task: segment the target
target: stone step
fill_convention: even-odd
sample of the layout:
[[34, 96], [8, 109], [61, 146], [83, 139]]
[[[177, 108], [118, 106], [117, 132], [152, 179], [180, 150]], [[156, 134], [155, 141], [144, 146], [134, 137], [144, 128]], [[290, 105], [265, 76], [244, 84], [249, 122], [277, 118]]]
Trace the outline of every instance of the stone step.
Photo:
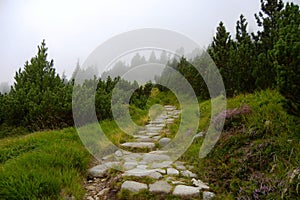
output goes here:
[[123, 147], [127, 147], [131, 148], [144, 149], [148, 148], [149, 149], [154, 149], [155, 145], [153, 142], [127, 142], [120, 145]]

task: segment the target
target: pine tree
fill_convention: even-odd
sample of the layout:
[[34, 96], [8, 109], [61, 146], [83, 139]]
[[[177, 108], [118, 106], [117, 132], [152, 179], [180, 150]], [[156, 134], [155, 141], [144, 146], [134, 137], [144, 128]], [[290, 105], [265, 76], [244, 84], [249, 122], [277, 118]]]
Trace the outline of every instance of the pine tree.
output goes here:
[[275, 42], [278, 40], [278, 27], [277, 22], [280, 17], [280, 12], [284, 6], [283, 2], [280, 0], [261, 0], [261, 10], [258, 14], [254, 14], [257, 21], [258, 26], [262, 28], [262, 30], [257, 32], [257, 34], [252, 34], [255, 41], [256, 47], [255, 51], [257, 55], [257, 58], [253, 74], [256, 78], [256, 86], [261, 89], [269, 88], [273, 88], [276, 84], [275, 79], [276, 74], [272, 58], [270, 55], [270, 50], [272, 50]]
[[248, 24], [244, 16], [242, 14], [237, 22], [236, 27], [236, 36], [235, 49], [230, 57], [234, 58], [232, 60], [233, 64], [232, 65], [234, 68], [234, 75], [236, 79], [235, 84], [235, 90], [238, 92], [252, 92], [254, 89], [254, 85], [250, 83], [254, 83], [254, 78], [252, 75], [252, 68], [254, 64], [253, 59], [254, 55], [254, 51], [253, 50], [254, 46], [250, 36], [247, 31], [247, 28]]
[[234, 91], [233, 85], [234, 85], [235, 78], [233, 73], [234, 73], [232, 66], [230, 66], [230, 51], [232, 51], [233, 46], [233, 42], [231, 39], [230, 33], [226, 31], [226, 29], [223, 23], [224, 22], [220, 22], [218, 28], [217, 26], [217, 31], [216, 35], [213, 39], [213, 41], [211, 45], [211, 47], [208, 52], [212, 58], [219, 70], [221, 74], [224, 81], [226, 91], [227, 95], [232, 96]]
[[47, 50], [45, 42], [44, 40], [39, 47], [37, 55], [30, 60], [30, 62], [26, 62], [23, 70], [19, 69], [15, 76], [15, 82], [8, 96], [8, 103], [10, 107], [7, 114], [7, 119], [10, 124], [18, 126], [28, 126], [32, 129], [41, 129], [58, 127], [66, 121], [63, 120], [65, 113], [70, 113], [71, 98], [70, 91], [66, 92], [65, 85], [58, 75], [55, 71], [53, 60], [49, 61], [47, 59]]
[[299, 6], [292, 3], [290, 4], [288, 3], [285, 8], [282, 12], [282, 17], [278, 20], [279, 34], [279, 38], [277, 42], [276, 42], [272, 51], [272, 55], [274, 56], [274, 63], [276, 70], [277, 74], [276, 79], [277, 87], [282, 94], [290, 101], [289, 106], [290, 112], [299, 116], [300, 116], [300, 91], [299, 87], [300, 83], [300, 26], [300, 13]]

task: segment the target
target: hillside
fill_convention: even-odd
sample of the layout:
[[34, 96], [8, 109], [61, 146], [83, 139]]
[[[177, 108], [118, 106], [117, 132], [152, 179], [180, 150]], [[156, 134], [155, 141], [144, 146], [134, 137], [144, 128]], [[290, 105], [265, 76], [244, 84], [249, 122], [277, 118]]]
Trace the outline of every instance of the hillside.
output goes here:
[[[284, 98], [275, 91], [262, 91], [254, 94], [240, 95], [228, 100], [228, 110], [246, 105], [250, 106], [251, 112], [246, 114], [234, 115], [227, 119], [225, 128], [217, 144], [206, 158], [198, 159], [198, 153], [203, 138], [196, 139], [186, 152], [179, 160], [194, 167], [193, 170], [201, 180], [208, 183], [211, 189], [216, 195], [216, 199], [277, 199], [281, 198], [288, 199], [296, 199], [299, 194], [300, 175], [299, 118], [288, 115], [283, 108]], [[0, 196], [4, 199], [62, 199], [67, 196], [73, 196], [77, 199], [82, 199], [85, 191], [82, 185], [87, 176], [87, 169], [93, 165], [93, 160], [82, 144], [74, 128], [62, 129], [64, 130], [34, 133], [24, 136], [6, 138], [1, 140]], [[210, 103], [207, 101], [200, 104], [201, 113], [199, 131], [205, 131], [210, 117]], [[159, 195], [154, 195], [146, 193], [142, 193], [132, 196], [136, 199], [160, 199]], [[176, 123], [169, 130], [176, 131]], [[110, 121], [106, 121], [106, 126], [112, 126]], [[115, 140], [120, 139], [120, 135], [116, 135]], [[169, 101], [173, 101], [169, 95], [163, 95], [169, 97]], [[115, 128], [111, 128], [112, 132], [117, 132]], [[158, 98], [163, 94], [156, 94]], [[116, 186], [121, 187], [116, 182]]]

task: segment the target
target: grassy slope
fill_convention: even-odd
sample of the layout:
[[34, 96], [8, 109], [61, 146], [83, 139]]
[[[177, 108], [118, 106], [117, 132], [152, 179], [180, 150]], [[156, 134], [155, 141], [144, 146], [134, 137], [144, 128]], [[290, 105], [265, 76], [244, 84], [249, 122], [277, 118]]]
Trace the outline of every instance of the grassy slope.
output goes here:
[[39, 132], [24, 136], [12, 138], [6, 138], [1, 140], [0, 149], [0, 199], [59, 199], [65, 196], [72, 194], [78, 199], [82, 198], [84, 191], [80, 184], [84, 179], [87, 167], [91, 160], [91, 156], [84, 148], [74, 128], [69, 128], [59, 131]]
[[[205, 159], [196, 159], [202, 140], [200, 139], [194, 142], [187, 152], [183, 155], [181, 159], [192, 163], [197, 169], [199, 177], [205, 181], [209, 182], [213, 189], [217, 194], [218, 199], [278, 199], [282, 197], [288, 199], [298, 199], [300, 192], [300, 174], [296, 174], [300, 172], [300, 134], [299, 119], [287, 115], [282, 106], [284, 101], [283, 97], [275, 91], [262, 91], [254, 94], [242, 95], [236, 97], [232, 99], [228, 99], [228, 109], [237, 108], [244, 104], [249, 105], [252, 110], [251, 114], [233, 119], [227, 120], [225, 128], [217, 144]], [[204, 102], [200, 105], [201, 109], [200, 130], [204, 130], [208, 123], [210, 116], [209, 110], [210, 106], [209, 102]]]
[[[228, 108], [234, 108], [239, 107], [246, 102], [252, 109], [252, 114], [240, 117], [227, 122], [226, 129], [215, 147], [205, 159], [196, 159], [202, 139], [196, 139], [181, 159], [195, 166], [195, 170], [201, 179], [210, 183], [213, 191], [217, 193], [217, 199], [232, 199], [237, 196], [241, 199], [253, 198], [266, 199], [277, 199], [281, 196], [292, 199], [296, 199], [299, 185], [299, 175], [295, 174], [295, 169], [300, 166], [299, 137], [299, 126], [294, 118], [286, 114], [282, 106], [283, 99], [276, 91], [267, 91], [254, 94], [238, 96], [228, 100]], [[24, 136], [7, 138], [0, 140], [0, 199], [58, 199], [71, 194], [80, 200], [84, 193], [81, 185], [92, 156], [84, 148], [73, 127], [59, 131], [40, 132]], [[155, 104], [178, 104], [171, 94], [160, 94], [153, 90], [153, 97], [148, 104], [148, 109]], [[122, 142], [124, 136], [113, 122], [105, 121], [101, 123], [108, 132], [108, 136], [116, 143]], [[210, 101], [200, 103], [201, 114], [199, 130], [206, 130], [210, 117]], [[136, 122], [142, 125], [147, 121], [147, 112], [134, 108], [131, 111]], [[171, 131], [176, 132], [179, 124], [175, 124], [171, 127]], [[140, 197], [146, 197], [142, 193]], [[152, 193], [147, 196], [151, 197]]]

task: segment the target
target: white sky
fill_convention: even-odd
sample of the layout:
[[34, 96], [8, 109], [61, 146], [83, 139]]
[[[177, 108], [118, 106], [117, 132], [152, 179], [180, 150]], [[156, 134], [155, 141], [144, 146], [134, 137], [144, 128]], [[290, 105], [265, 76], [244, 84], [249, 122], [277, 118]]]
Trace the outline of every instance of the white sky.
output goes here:
[[[257, 28], [254, 16], [260, 9], [260, 0], [141, 0], [81, 0], [83, 1], [75, 0], [70, 1], [66, 0], [0, 0], [0, 82], [8, 81], [13, 84], [13, 79], [16, 70], [23, 66], [25, 62], [36, 55], [38, 45], [45, 39], [49, 52], [48, 59], [54, 59], [54, 64], [57, 72], [61, 74], [65, 71], [68, 76], [71, 75], [78, 59], [79, 59], [81, 64], [93, 50], [104, 41], [117, 34], [139, 28], [163, 28], [179, 32], [188, 36], [198, 43], [201, 46], [207, 46], [214, 35], [218, 23], [222, 20], [225, 24], [228, 30], [234, 33], [236, 22], [241, 14], [245, 15], [248, 21], [250, 31], [255, 31]], [[293, 1], [299, 3], [299, 0]]]

